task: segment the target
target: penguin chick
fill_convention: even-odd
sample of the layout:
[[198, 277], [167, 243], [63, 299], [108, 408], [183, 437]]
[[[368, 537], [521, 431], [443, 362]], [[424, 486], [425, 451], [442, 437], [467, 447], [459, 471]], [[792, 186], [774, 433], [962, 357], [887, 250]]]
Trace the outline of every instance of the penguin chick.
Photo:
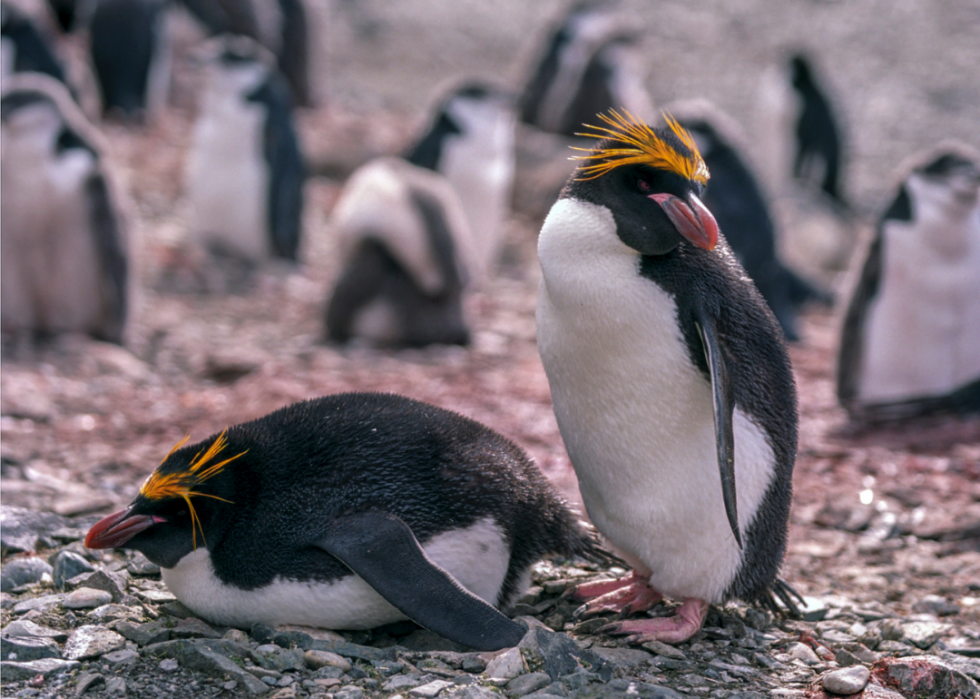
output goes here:
[[254, 265], [276, 257], [296, 262], [300, 243], [305, 170], [297, 134], [293, 124], [293, 111], [288, 88], [275, 67], [271, 54], [253, 41], [243, 36], [226, 36], [211, 40], [200, 50], [206, 74], [200, 114], [195, 124], [186, 173], [186, 194], [190, 210], [189, 232], [193, 240], [209, 250]]
[[581, 124], [596, 114], [621, 105], [631, 112], [644, 118], [652, 116], [652, 104], [643, 84], [645, 77], [640, 68], [640, 58], [636, 49], [639, 37], [634, 27], [627, 27], [615, 11], [615, 3], [604, 0], [587, 0], [573, 4], [551, 36], [532, 76], [527, 83], [519, 103], [521, 121], [552, 133], [575, 136]]
[[947, 142], [916, 156], [890, 205], [880, 217], [872, 238], [858, 259], [855, 278], [846, 307], [839, 345], [837, 375], [837, 398], [853, 417], [873, 420], [918, 416], [939, 410], [980, 411], [980, 249], [980, 155], [967, 145]]
[[0, 158], [2, 238], [2, 325], [4, 334], [34, 334], [42, 336], [62, 332], [81, 332], [109, 342], [122, 343], [127, 316], [129, 275], [126, 227], [101, 152], [99, 136], [83, 116], [63, 84], [45, 75], [28, 73], [6, 77], [0, 109], [2, 124], [2, 144]]
[[711, 211], [731, 248], [778, 320], [787, 338], [793, 342], [799, 339], [796, 320], [799, 308], [808, 302], [815, 301], [830, 303], [830, 297], [783, 264], [777, 253], [775, 227], [767, 201], [755, 176], [737, 147], [739, 141], [738, 130], [732, 119], [707, 103], [685, 103], [668, 109], [693, 136], [711, 177], [703, 197], [704, 204]]
[[529, 583], [529, 567], [547, 552], [608, 562], [609, 556], [519, 447], [482, 424], [440, 408], [392, 394], [348, 393], [297, 403], [189, 446], [178, 444], [150, 476], [131, 506], [96, 523], [86, 537], [86, 547], [136, 549], [161, 566], [166, 586], [194, 613], [217, 624], [248, 628], [255, 623], [274, 625], [293, 623], [338, 629], [367, 629], [407, 617], [449, 639], [483, 651], [516, 645], [525, 629], [499, 612], [517, 599]]
[[332, 211], [330, 227], [340, 240], [340, 274], [331, 292], [325, 317], [327, 338], [340, 344], [358, 337], [376, 345], [419, 347], [437, 343], [466, 345], [471, 341], [462, 303], [468, 276], [465, 260], [473, 245], [469, 223], [455, 189], [439, 174], [396, 158], [377, 158], [351, 175]]
[[543, 224], [538, 249], [542, 272], [537, 311], [537, 341], [551, 389], [556, 416], [590, 519], [635, 568], [626, 579], [582, 585], [575, 594], [582, 599], [602, 594], [579, 610], [579, 614], [648, 609], [664, 595], [684, 601], [674, 617], [616, 622], [605, 629], [638, 640], [684, 641], [699, 629], [709, 605], [735, 597], [774, 605], [773, 594], [793, 606], [777, 573], [785, 550], [797, 432], [796, 391], [788, 357], [776, 320], [721, 236], [716, 221], [700, 199], [709, 174], [691, 136], [668, 115], [666, 128], [653, 128], [614, 111], [587, 132], [602, 140], [584, 157]]
[[515, 168], [515, 117], [513, 99], [502, 91], [481, 83], [470, 83], [453, 90], [439, 105], [428, 129], [406, 155], [406, 159], [416, 166], [436, 171], [445, 177], [455, 189], [467, 217], [473, 240], [472, 249], [467, 251], [466, 263], [475, 284], [481, 284], [494, 268], [500, 253], [504, 225], [508, 215]]

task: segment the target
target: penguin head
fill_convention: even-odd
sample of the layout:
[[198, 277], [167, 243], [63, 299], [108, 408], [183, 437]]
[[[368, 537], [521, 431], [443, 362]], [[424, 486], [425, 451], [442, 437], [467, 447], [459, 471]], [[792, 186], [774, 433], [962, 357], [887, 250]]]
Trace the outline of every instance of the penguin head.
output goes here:
[[223, 35], [210, 40], [203, 45], [196, 54], [196, 60], [205, 66], [206, 79], [211, 90], [243, 96], [252, 92], [267, 81], [276, 61], [271, 53], [257, 42], [249, 37], [238, 35]]
[[481, 83], [469, 83], [453, 91], [444, 101], [441, 110], [441, 117], [447, 120], [455, 126], [454, 133], [449, 134], [449, 144], [459, 141], [466, 141], [469, 147], [477, 147], [487, 151], [512, 150], [516, 118], [514, 110], [515, 104], [513, 96], [497, 88]]
[[208, 533], [213, 531], [214, 516], [212, 503], [234, 504], [227, 496], [231, 495], [228, 479], [219, 477], [228, 465], [246, 453], [226, 454], [227, 441], [224, 432], [209, 442], [182, 448], [187, 438], [176, 445], [160, 465], [145, 481], [138, 495], [128, 507], [97, 522], [86, 535], [85, 544], [88, 548], [126, 548], [141, 551], [148, 559], [164, 568], [172, 568], [185, 556], [201, 546], [208, 547]]
[[560, 196], [585, 201], [609, 208], [616, 223], [618, 236], [625, 244], [643, 255], [663, 256], [686, 242], [706, 250], [712, 250], [718, 242], [719, 231], [717, 222], [701, 200], [709, 175], [707, 168], [691, 135], [671, 117], [665, 114], [666, 127], [652, 127], [638, 121], [627, 112], [612, 112], [598, 116], [606, 126], [587, 126], [588, 131], [579, 135], [602, 138], [586, 155], [576, 158], [583, 161]]
[[23, 156], [70, 158], [80, 173], [84, 173], [98, 158], [103, 146], [100, 138], [81, 113], [64, 84], [47, 75], [36, 73], [22, 73], [4, 79], [4, 92], [0, 105], [0, 121], [2, 121], [4, 138], [17, 143], [17, 149]]

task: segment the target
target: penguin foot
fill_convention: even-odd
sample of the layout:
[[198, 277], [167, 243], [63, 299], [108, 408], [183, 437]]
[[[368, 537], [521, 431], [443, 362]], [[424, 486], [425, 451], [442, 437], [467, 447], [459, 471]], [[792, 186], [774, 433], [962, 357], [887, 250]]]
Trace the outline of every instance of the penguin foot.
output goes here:
[[598, 629], [596, 633], [607, 633], [615, 635], [629, 635], [627, 642], [631, 644], [637, 644], [653, 641], [674, 644], [682, 642], [690, 638], [699, 631], [708, 611], [708, 603], [695, 598], [685, 598], [683, 604], [677, 608], [674, 616], [649, 619], [642, 619], [614, 622]]
[[605, 580], [586, 583], [575, 588], [569, 597], [590, 600], [574, 611], [574, 618], [583, 619], [607, 612], [617, 612], [623, 617], [635, 612], [648, 610], [662, 599], [662, 594], [650, 587], [645, 577], [634, 571], [627, 576], [614, 580]]

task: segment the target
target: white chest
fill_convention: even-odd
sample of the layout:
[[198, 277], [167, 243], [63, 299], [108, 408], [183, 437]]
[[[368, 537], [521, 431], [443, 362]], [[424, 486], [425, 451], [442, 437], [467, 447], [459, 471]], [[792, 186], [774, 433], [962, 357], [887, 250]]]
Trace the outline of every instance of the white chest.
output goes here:
[[[546, 221], [538, 244], [543, 274], [537, 312], [539, 350], [549, 379], [556, 416], [590, 516], [601, 533], [651, 571], [651, 584], [665, 594], [719, 601], [739, 566], [742, 557], [725, 517], [717, 459], [710, 384], [692, 363], [678, 325], [676, 304], [670, 295], [638, 274], [638, 255], [618, 239], [611, 213], [605, 208], [572, 200], [559, 200]], [[752, 520], [772, 476], [773, 453], [762, 431], [740, 409], [735, 410], [735, 463], [740, 526], [743, 532]]]

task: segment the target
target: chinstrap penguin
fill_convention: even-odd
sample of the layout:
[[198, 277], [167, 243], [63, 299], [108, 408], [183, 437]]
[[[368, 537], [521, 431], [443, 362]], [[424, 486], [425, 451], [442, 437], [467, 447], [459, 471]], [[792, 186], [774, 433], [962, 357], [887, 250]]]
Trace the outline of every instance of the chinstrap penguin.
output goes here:
[[520, 119], [545, 131], [573, 137], [583, 122], [613, 107], [623, 107], [642, 118], [653, 118], [651, 101], [643, 85], [644, 77], [639, 67], [640, 59], [636, 48], [640, 38], [634, 28], [628, 28], [616, 11], [614, 3], [607, 0], [587, 0], [573, 4], [552, 34], [520, 99]]
[[499, 612], [517, 599], [530, 581], [529, 567], [548, 552], [608, 563], [611, 559], [521, 449], [488, 427], [449, 411], [392, 394], [347, 393], [294, 404], [252, 422], [234, 426], [193, 446], [177, 445], [150, 476], [131, 505], [93, 525], [84, 543], [91, 548], [123, 547], [138, 550], [160, 566], [167, 586], [190, 610], [213, 623], [248, 628], [256, 622], [272, 625], [291, 623], [339, 629], [368, 629], [407, 617], [442, 636], [477, 649], [492, 650], [517, 644], [525, 629]]
[[856, 271], [844, 315], [838, 354], [837, 393], [840, 402], [852, 416], [870, 420], [909, 417], [941, 410], [980, 411], [980, 196], [980, 157], [974, 149], [959, 143], [945, 143], [916, 156], [894, 198], [879, 219], [874, 234], [856, 264]]
[[10, 74], [24, 72], [36, 72], [45, 74], [61, 82], [65, 83], [65, 71], [52, 45], [32, 19], [11, 3], [4, 0], [0, 5], [0, 46], [2, 46], [2, 60], [0, 73], [5, 77]]
[[788, 586], [776, 577], [785, 549], [797, 435], [796, 391], [788, 357], [777, 322], [729, 248], [700, 197], [709, 177], [692, 137], [669, 116], [666, 128], [652, 128], [623, 113], [612, 112], [587, 131], [602, 140], [585, 156], [543, 224], [538, 248], [542, 274], [537, 310], [538, 346], [551, 389], [556, 416], [590, 519], [635, 568], [626, 579], [585, 584], [575, 592], [580, 599], [598, 596], [579, 612], [646, 610], [665, 596], [684, 600], [674, 617], [616, 622], [605, 629], [641, 640], [682, 641], [698, 631], [709, 606], [735, 597], [775, 605], [773, 594], [794, 609]]
[[47, 76], [34, 73], [7, 77], [0, 108], [2, 112], [2, 207], [2, 326], [5, 334], [42, 336], [63, 332], [82, 332], [110, 342], [122, 343], [129, 302], [129, 269], [126, 225], [101, 152], [99, 136], [81, 113], [63, 84]]
[[187, 162], [185, 192], [189, 208], [189, 235], [195, 245], [254, 266], [274, 257], [294, 262], [298, 257], [301, 233], [305, 169], [298, 137], [293, 121], [293, 108], [288, 89], [270, 54], [253, 40], [243, 36], [212, 38], [200, 51], [205, 70], [205, 84]]
[[126, 120], [142, 120], [158, 112], [166, 102], [169, 91], [172, 52], [167, 20], [168, 7], [165, 0], [98, 0], [90, 21], [90, 48], [92, 64], [101, 96], [103, 114], [118, 116]]
[[[830, 303], [829, 295], [818, 289], [784, 264], [777, 253], [776, 231], [767, 200], [757, 179], [736, 146], [738, 137], [729, 117], [704, 104], [697, 105], [687, 104], [668, 110], [678, 117], [679, 123], [692, 135], [711, 176], [702, 199], [715, 218], [727, 242], [778, 320], [788, 340], [798, 341], [797, 314], [801, 306], [812, 301]], [[678, 115], [679, 109], [686, 109], [686, 114]]]

